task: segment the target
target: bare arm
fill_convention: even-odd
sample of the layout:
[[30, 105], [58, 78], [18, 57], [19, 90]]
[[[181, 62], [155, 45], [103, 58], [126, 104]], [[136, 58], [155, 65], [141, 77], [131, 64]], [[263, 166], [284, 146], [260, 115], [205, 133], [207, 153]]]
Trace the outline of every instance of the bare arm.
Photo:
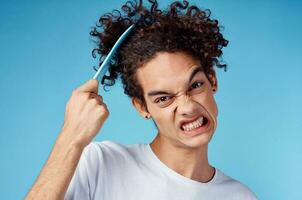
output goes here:
[[66, 141], [57, 141], [49, 157], [40, 174], [26, 198], [27, 199], [63, 199], [66, 191], [73, 175], [83, 150], [81, 146], [75, 144], [71, 144]]
[[66, 107], [64, 125], [60, 134], [47, 161], [44, 166], [39, 176], [28, 193], [25, 199], [27, 200], [36, 199], [63, 199], [69, 184], [75, 171], [85, 146], [87, 146], [98, 132], [109, 115], [106, 105], [102, 101], [102, 97], [98, 95], [97, 96], [98, 84], [97, 80], [89, 80], [89, 81], [74, 91]]

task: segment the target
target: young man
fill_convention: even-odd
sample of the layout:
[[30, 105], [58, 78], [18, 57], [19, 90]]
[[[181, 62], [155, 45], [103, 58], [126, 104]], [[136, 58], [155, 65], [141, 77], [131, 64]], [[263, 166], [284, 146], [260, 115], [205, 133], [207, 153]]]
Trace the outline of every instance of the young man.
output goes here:
[[[109, 69], [111, 75], [104, 78], [113, 83], [118, 74], [121, 76], [126, 94], [131, 98], [133, 105], [142, 117], [152, 119], [156, 125], [158, 131], [157, 135], [150, 144], [135, 144], [127, 146], [111, 141], [91, 142], [94, 137], [99, 131], [110, 113], [98, 92], [99, 81], [95, 80], [90, 80], [74, 91], [67, 105], [64, 126], [49, 158], [38, 179], [26, 199], [44, 198], [49, 199], [146, 199], [194, 199], [229, 200], [242, 199], [253, 200], [257, 198], [248, 187], [226, 175], [217, 168], [210, 165], [208, 161], [208, 145], [216, 129], [218, 111], [214, 96], [218, 88], [218, 84], [213, 65], [224, 67], [217, 59], [222, 53], [220, 49], [228, 43], [221, 35], [216, 20], [211, 20], [206, 12], [200, 10], [195, 6], [188, 7], [188, 2], [184, 1], [184, 6], [178, 2], [172, 3], [168, 12], [164, 13], [157, 9], [157, 2], [153, 0], [150, 12], [140, 2], [139, 6], [132, 4], [133, 9], [125, 4], [122, 9], [127, 12], [127, 17], [103, 16], [99, 19], [105, 29], [102, 33], [95, 29], [90, 34], [101, 39], [97, 49], [98, 53], [106, 55], [121, 31], [130, 24], [135, 24], [135, 30], [124, 43]], [[185, 15], [178, 14], [177, 8], [187, 9]], [[140, 13], [139, 18], [135, 14]]]

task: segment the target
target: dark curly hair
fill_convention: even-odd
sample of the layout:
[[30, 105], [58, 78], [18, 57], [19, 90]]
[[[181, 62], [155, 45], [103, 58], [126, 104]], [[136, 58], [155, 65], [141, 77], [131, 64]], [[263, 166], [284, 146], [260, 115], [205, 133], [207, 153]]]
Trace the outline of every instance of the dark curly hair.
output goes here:
[[111, 86], [115, 84], [115, 80], [120, 76], [123, 83], [124, 93], [130, 97], [137, 97], [145, 107], [146, 103], [143, 94], [143, 90], [138, 81], [136, 74], [137, 69], [155, 57], [157, 52], [183, 52], [188, 54], [199, 60], [207, 77], [209, 74], [214, 73], [214, 67], [223, 68], [226, 72], [226, 64], [221, 63], [222, 48], [227, 46], [228, 42], [220, 32], [221, 26], [218, 26], [218, 21], [210, 18], [211, 13], [209, 9], [202, 10], [194, 5], [189, 6], [188, 0], [182, 2], [176, 1], [171, 3], [167, 10], [158, 10], [158, 4], [156, 0], [148, 0], [151, 5], [150, 9], [143, 6], [142, 0], [136, 1], [127, 1], [121, 8], [123, 16], [119, 10], [114, 9], [111, 13], [107, 13], [101, 16], [95, 27], [91, 30], [90, 35], [97, 41], [97, 46], [92, 52], [94, 59], [99, 53], [100, 59], [99, 67], [111, 49], [119, 37], [130, 25], [135, 24], [135, 27], [123, 42], [113, 58], [109, 66], [109, 76], [104, 76], [102, 83], [104, 86]]

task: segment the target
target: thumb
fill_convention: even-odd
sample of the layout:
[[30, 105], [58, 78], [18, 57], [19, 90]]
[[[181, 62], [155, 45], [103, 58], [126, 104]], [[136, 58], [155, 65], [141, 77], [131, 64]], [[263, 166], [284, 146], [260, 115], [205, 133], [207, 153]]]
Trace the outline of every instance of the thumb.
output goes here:
[[86, 92], [92, 92], [97, 94], [98, 93], [98, 89], [99, 81], [95, 79], [91, 79], [89, 80], [78, 88], [79, 91]]

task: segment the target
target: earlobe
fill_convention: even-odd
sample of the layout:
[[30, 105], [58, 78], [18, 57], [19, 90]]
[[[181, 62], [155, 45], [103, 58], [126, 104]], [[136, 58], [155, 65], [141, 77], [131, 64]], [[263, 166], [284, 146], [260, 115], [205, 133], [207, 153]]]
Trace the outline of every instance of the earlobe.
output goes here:
[[145, 106], [143, 106], [143, 103], [138, 98], [134, 97], [132, 97], [131, 100], [133, 105], [142, 117], [147, 119], [150, 118], [150, 114], [146, 111]]
[[216, 93], [218, 88], [218, 84], [216, 74], [214, 70], [209, 74], [209, 78], [211, 79], [212, 86], [212, 90], [215, 94]]

